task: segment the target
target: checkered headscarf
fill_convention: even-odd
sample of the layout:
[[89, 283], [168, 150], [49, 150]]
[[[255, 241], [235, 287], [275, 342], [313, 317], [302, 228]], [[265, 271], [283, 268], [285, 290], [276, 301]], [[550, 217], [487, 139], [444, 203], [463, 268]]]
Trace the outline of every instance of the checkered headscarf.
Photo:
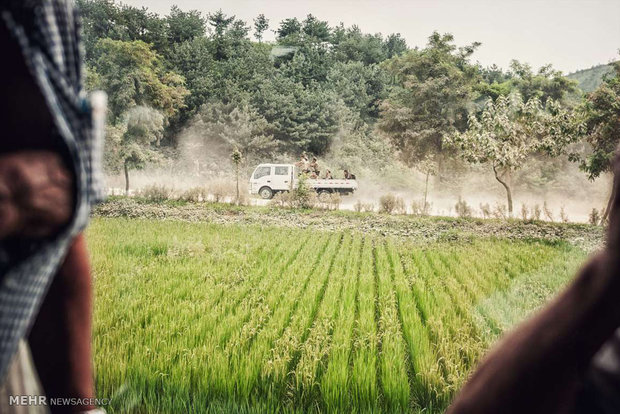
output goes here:
[[[84, 97], [82, 81], [82, 57], [79, 20], [70, 0], [3, 0], [0, 4], [0, 19], [19, 46], [25, 62], [43, 95], [54, 121], [56, 135], [60, 137], [72, 159], [77, 186], [75, 215], [69, 227], [52, 240], [20, 247], [19, 257], [9, 254], [0, 244], [0, 383], [4, 376], [20, 339], [25, 336], [35, 317], [51, 281], [71, 242], [86, 227], [91, 205], [103, 197], [100, 169], [100, 131], [94, 131], [93, 112], [101, 112]], [[0, 97], [0, 99], [13, 99], [16, 97]]]

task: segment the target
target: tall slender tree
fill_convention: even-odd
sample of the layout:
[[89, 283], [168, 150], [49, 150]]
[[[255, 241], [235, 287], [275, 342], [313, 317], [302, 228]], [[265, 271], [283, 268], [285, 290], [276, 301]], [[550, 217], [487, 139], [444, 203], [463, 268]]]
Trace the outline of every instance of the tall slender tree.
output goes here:
[[263, 38], [263, 34], [269, 27], [269, 21], [265, 16], [264, 14], [259, 14], [254, 20], [254, 37], [259, 41], [257, 42], [261, 43]]

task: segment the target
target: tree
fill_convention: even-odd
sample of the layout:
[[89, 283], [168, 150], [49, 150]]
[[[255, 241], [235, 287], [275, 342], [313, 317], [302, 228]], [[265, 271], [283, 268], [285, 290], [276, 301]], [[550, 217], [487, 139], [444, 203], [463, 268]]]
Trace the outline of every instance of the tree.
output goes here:
[[424, 195], [423, 199], [422, 212], [425, 214], [431, 209], [427, 200], [428, 194], [428, 188], [429, 176], [437, 174], [437, 168], [436, 161], [431, 157], [433, 156], [428, 156], [416, 165], [417, 169], [425, 175], [425, 184]]
[[268, 28], [269, 26], [269, 21], [265, 16], [264, 14], [259, 14], [254, 20], [254, 35], [256, 39], [257, 39], [259, 43], [262, 42], [263, 34]]
[[213, 156], [218, 157], [222, 154], [229, 154], [237, 149], [246, 155], [246, 159], [251, 160], [271, 157], [278, 148], [279, 144], [270, 133], [267, 121], [260, 115], [256, 109], [246, 103], [235, 103], [209, 102], [202, 107], [196, 115], [187, 131], [187, 135], [193, 137], [190, 150], [192, 154], [206, 160]]
[[581, 129], [573, 112], [564, 108], [551, 99], [544, 107], [536, 97], [524, 102], [519, 93], [508, 96], [501, 96], [494, 102], [489, 100], [479, 119], [473, 113], [469, 118], [469, 128], [464, 132], [451, 134], [446, 141], [457, 150], [462, 158], [471, 163], [483, 163], [491, 165], [496, 179], [506, 190], [508, 212], [512, 216], [513, 208], [511, 173], [522, 167], [529, 157], [535, 154], [545, 154], [549, 156], [557, 156], [565, 152], [567, 145], [577, 140]]
[[361, 62], [336, 62], [330, 69], [327, 75], [327, 83], [338, 95], [343, 101], [348, 108], [355, 112], [357, 112], [364, 121], [369, 122], [376, 120], [379, 114], [379, 102], [387, 96], [387, 86], [388, 80], [385, 71], [377, 65], [365, 65]]
[[276, 140], [282, 143], [282, 149], [288, 151], [296, 153], [307, 151], [317, 154], [324, 154], [328, 149], [338, 129], [339, 114], [336, 95], [331, 91], [327, 91], [315, 86], [307, 87], [284, 76], [279, 74], [269, 79], [265, 79], [258, 87], [258, 92], [251, 96], [251, 103], [265, 118], [269, 124], [269, 130]]
[[513, 89], [516, 89], [522, 96], [525, 102], [535, 97], [539, 99], [543, 105], [549, 99], [561, 102], [567, 93], [574, 92], [577, 86], [577, 82], [564, 77], [561, 72], [553, 69], [552, 65], [548, 65], [542, 66], [535, 74], [529, 65], [521, 63], [516, 60], [512, 60], [510, 65], [511, 79], [507, 82], [510, 82]]
[[386, 51], [387, 58], [391, 58], [395, 56], [399, 56], [408, 50], [408, 46], [407, 45], [406, 40], [401, 37], [400, 32], [395, 34], [390, 34], [384, 42], [384, 47]]
[[169, 59], [175, 72], [183, 74], [186, 80], [185, 86], [190, 93], [185, 96], [185, 109], [179, 115], [181, 123], [190, 119], [201, 106], [218, 93], [218, 87], [221, 82], [217, 78], [217, 70], [216, 63], [210, 51], [210, 42], [207, 38], [199, 37], [192, 40], [181, 43], [174, 44], [171, 48], [169, 55]]
[[312, 14], [308, 14], [305, 20], [303, 21], [301, 29], [306, 39], [312, 42], [328, 42], [330, 35], [330, 30], [328, 22], [319, 20], [314, 16]]
[[294, 38], [296, 43], [299, 36], [302, 28], [301, 24], [297, 18], [289, 18], [280, 22], [280, 24], [276, 32], [276, 38], [279, 43], [288, 44], [289, 41]]
[[96, 60], [89, 70], [97, 74], [92, 76], [97, 80], [98, 84], [91, 86], [103, 89], [108, 95], [110, 119], [113, 123], [128, 110], [135, 106], [149, 106], [162, 111], [168, 117], [175, 115], [180, 108], [184, 107], [184, 98], [189, 93], [184, 86], [184, 78], [174, 72], [164, 70], [160, 57], [149, 45], [141, 41], [122, 41], [107, 39], [102, 39], [97, 42], [95, 50]]
[[144, 168], [147, 163], [156, 161], [160, 159], [159, 153], [155, 149], [159, 142], [163, 132], [165, 117], [160, 111], [144, 106], [136, 106], [126, 112], [122, 121], [114, 125], [109, 125], [106, 137], [106, 154], [105, 161], [107, 170], [114, 172], [124, 171], [125, 181], [125, 193], [128, 194], [130, 186], [129, 174], [131, 170]]
[[544, 105], [548, 98], [562, 103], [569, 94], [576, 91], [577, 83], [563, 76], [561, 71], [554, 70], [551, 65], [542, 66], [535, 74], [530, 65], [512, 59], [509, 72], [504, 72], [495, 65], [485, 68], [479, 68], [483, 81], [478, 86], [482, 101], [489, 97], [496, 100], [498, 96], [505, 96], [513, 92], [519, 92], [525, 101], [537, 97]]
[[[585, 121], [585, 141], [591, 145], [591, 152], [580, 159], [580, 168], [587, 173], [589, 178], [593, 180], [603, 173], [611, 171], [614, 155], [620, 142], [620, 62], [613, 63], [614, 71], [613, 76], [607, 76], [599, 88], [589, 95], [578, 110]], [[609, 213], [610, 203], [616, 195], [611, 193], [607, 208], [601, 220], [605, 221]]]
[[180, 43], [193, 40], [197, 38], [205, 36], [205, 30], [206, 20], [202, 16], [200, 12], [196, 10], [192, 10], [185, 12], [175, 5], [173, 5], [168, 16], [166, 16], [165, 21], [167, 25], [168, 36], [168, 40], [170, 44]]
[[383, 62], [387, 57], [386, 46], [380, 34], [363, 34], [357, 24], [345, 29], [342, 25], [335, 28], [332, 34], [332, 42], [334, 45], [332, 53], [335, 60], [344, 62], [355, 61], [360, 61], [367, 65]]
[[231, 155], [231, 159], [235, 168], [236, 184], [236, 200], [237, 206], [240, 202], [240, 198], [239, 179], [240, 165], [242, 161], [242, 154], [238, 149], [237, 147], [234, 147], [232, 152]]
[[469, 62], [469, 58], [480, 44], [476, 43], [457, 49], [453, 44], [453, 35], [434, 32], [429, 38], [429, 43], [424, 50], [410, 50], [383, 63], [383, 66], [391, 77], [395, 84], [390, 95], [381, 105], [381, 115], [378, 126], [388, 136], [399, 153], [403, 162], [412, 168], [420, 161], [430, 156], [434, 157], [438, 163], [438, 174], [442, 173], [443, 142], [446, 136], [457, 130], [463, 131], [466, 127], [467, 117], [474, 94], [474, 87], [479, 80], [477, 68]]
[[235, 19], [235, 16], [227, 17], [221, 9], [216, 12], [208, 15], [207, 20], [208, 24], [212, 27], [213, 32], [212, 37], [215, 46], [214, 55], [215, 60], [222, 60], [228, 58], [228, 48], [226, 34], [229, 28]]

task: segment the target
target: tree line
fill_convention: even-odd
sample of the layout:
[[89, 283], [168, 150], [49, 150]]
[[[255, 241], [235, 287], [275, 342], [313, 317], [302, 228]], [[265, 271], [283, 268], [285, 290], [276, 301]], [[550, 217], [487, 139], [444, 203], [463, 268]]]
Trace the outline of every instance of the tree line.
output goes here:
[[[549, 65], [536, 69], [514, 59], [507, 71], [495, 66], [484, 67], [472, 59], [480, 43], [458, 47], [452, 34], [432, 33], [424, 47], [410, 47], [398, 33], [388, 35], [363, 33], [358, 26], [331, 25], [310, 14], [305, 19], [289, 18], [276, 23], [261, 14], [249, 24], [220, 10], [206, 14], [173, 6], [165, 17], [111, 0], [77, 0], [82, 11], [88, 89], [105, 89], [109, 98], [109, 120], [105, 159], [108, 170], [128, 172], [161, 158], [165, 148], [176, 148], [180, 131], [193, 130], [206, 140], [193, 148], [198, 156], [217, 149], [230, 153], [237, 147], [248, 161], [306, 152], [320, 156], [331, 153], [337, 168], [372, 163], [376, 169], [391, 163], [395, 154], [402, 163], [428, 175], [443, 175], [453, 159], [485, 164], [506, 190], [508, 207], [511, 211], [511, 176], [530, 157], [569, 157], [592, 179], [609, 170], [620, 133], [620, 65], [592, 93], [582, 93], [574, 82]], [[274, 42], [264, 42], [264, 34], [270, 29], [275, 35]]]

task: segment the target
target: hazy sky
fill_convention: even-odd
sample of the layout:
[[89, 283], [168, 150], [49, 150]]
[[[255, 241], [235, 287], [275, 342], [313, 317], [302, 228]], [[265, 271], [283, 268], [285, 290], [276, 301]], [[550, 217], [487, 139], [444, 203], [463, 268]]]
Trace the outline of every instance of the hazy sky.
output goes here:
[[566, 73], [618, 59], [618, 50], [620, 46], [620, 0], [381, 0], [194, 0], [122, 0], [126, 4], [146, 7], [160, 14], [167, 14], [171, 5], [176, 4], [182, 9], [197, 9], [206, 14], [221, 8], [225, 13], [235, 15], [249, 23], [261, 12], [270, 20], [270, 29], [265, 39], [273, 40], [274, 36], [272, 32], [283, 18], [296, 17], [302, 20], [309, 12], [334, 26], [342, 21], [346, 26], [357, 24], [363, 32], [388, 34], [393, 32], [400, 33], [407, 41], [410, 47], [426, 45], [426, 40], [433, 30], [453, 33], [458, 46], [480, 40], [482, 45], [473, 57], [484, 65], [495, 63], [505, 69], [512, 58], [530, 63], [536, 68], [549, 63]]

